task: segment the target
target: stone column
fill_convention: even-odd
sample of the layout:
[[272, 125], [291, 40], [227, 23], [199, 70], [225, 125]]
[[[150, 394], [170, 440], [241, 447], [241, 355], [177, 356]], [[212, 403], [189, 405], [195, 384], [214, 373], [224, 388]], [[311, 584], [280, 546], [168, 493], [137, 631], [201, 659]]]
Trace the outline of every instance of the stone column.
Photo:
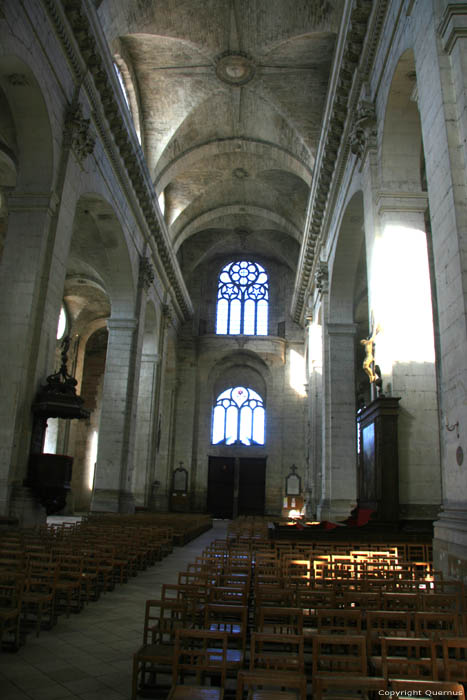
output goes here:
[[319, 510], [319, 518], [335, 520], [347, 517], [356, 502], [356, 486], [357, 482], [356, 463], [356, 417], [355, 394], [355, 343], [356, 325], [348, 323], [337, 323], [327, 322], [324, 331], [324, 400], [325, 404], [323, 464], [323, 476], [322, 499]]
[[383, 393], [400, 397], [399, 436], [399, 484], [401, 517], [428, 519], [436, 517], [441, 497], [437, 389], [430, 276], [425, 227], [426, 193], [406, 193], [381, 192], [376, 203], [377, 226], [374, 233], [368, 267], [370, 307], [374, 316], [374, 325], [381, 327], [375, 338], [375, 358], [382, 371]]
[[151, 467], [155, 459], [155, 453], [154, 435], [157, 430], [158, 416], [156, 401], [156, 395], [158, 368], [160, 357], [157, 353], [142, 353], [138, 399], [135, 459], [135, 466], [133, 478], [133, 492], [139, 505], [147, 505], [153, 496], [154, 488], [150, 479]]
[[[45, 296], [48, 277], [48, 246], [49, 234], [56, 204], [56, 195], [50, 192], [28, 193], [13, 192], [8, 198], [8, 226], [5, 239], [0, 274], [0, 322], [2, 329], [9, 329], [0, 336], [1, 395], [0, 414], [0, 513], [7, 515], [9, 510], [26, 524], [36, 522], [39, 515], [38, 506], [28, 490], [21, 486], [26, 475], [32, 425], [31, 406], [37, 388], [36, 384], [38, 372], [45, 376], [47, 368], [44, 352], [45, 343], [40, 345], [41, 337], [47, 339], [48, 326], [44, 316]], [[11, 507], [10, 509], [10, 491], [13, 487]]]
[[323, 400], [322, 391], [322, 326], [309, 318], [306, 329], [307, 335], [308, 379], [308, 462], [307, 495], [308, 499], [307, 510], [307, 517], [315, 518], [321, 492], [322, 460], [322, 436], [323, 432], [322, 411]]
[[137, 319], [112, 318], [107, 321], [109, 333], [105, 372], [94, 491], [92, 502], [92, 511], [131, 512], [135, 509], [131, 489], [135, 435], [136, 391], [139, 368], [139, 355], [140, 351], [137, 332]]
[[441, 447], [443, 506], [434, 531], [434, 564], [453, 578], [467, 580], [467, 493], [465, 476], [467, 443], [467, 403], [466, 396], [467, 374], [467, 248], [466, 244], [467, 214], [465, 203], [467, 112], [467, 9], [465, 3], [447, 2], [441, 4], [444, 11], [440, 17], [419, 6], [414, 16], [414, 45], [417, 71], [418, 101], [422, 127], [430, 208], [438, 306], [441, 364]]

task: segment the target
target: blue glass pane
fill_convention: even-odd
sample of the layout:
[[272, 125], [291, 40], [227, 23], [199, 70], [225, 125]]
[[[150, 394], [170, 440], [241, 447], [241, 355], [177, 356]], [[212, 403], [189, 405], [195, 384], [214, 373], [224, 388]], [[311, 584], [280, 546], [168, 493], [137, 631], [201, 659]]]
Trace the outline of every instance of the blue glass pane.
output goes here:
[[226, 422], [226, 444], [231, 444], [237, 440], [238, 432], [238, 409], [236, 406], [232, 406], [227, 409]]
[[242, 331], [240, 330], [241, 310], [241, 304], [240, 300], [236, 299], [230, 302], [230, 324], [228, 332], [230, 334], [238, 334]]
[[268, 335], [268, 302], [264, 300], [260, 300], [257, 304], [257, 328], [256, 335]]
[[247, 299], [244, 303], [244, 334], [255, 335], [255, 302]]
[[252, 413], [251, 409], [247, 406], [243, 406], [240, 413], [240, 440], [243, 444], [247, 445], [251, 445], [252, 431]]
[[218, 302], [217, 307], [216, 334], [227, 334], [228, 305], [228, 301], [224, 299], [220, 299]]
[[265, 413], [264, 408], [258, 407], [254, 409], [253, 418], [253, 441], [259, 444], [264, 444], [265, 440]]
[[213, 421], [212, 436], [212, 444], [217, 444], [224, 440], [224, 421], [225, 409], [221, 406], [216, 406], [214, 409]]

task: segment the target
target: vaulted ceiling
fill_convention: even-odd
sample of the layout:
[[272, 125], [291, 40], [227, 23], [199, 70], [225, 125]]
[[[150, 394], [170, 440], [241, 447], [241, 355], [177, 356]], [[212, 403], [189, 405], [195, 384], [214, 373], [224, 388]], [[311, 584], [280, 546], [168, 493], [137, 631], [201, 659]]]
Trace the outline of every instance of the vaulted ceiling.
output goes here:
[[142, 145], [174, 247], [185, 272], [194, 269], [201, 259], [226, 252], [242, 250], [251, 255], [273, 256], [294, 269], [299, 253], [331, 66], [343, 0], [131, 0], [124, 2], [102, 0], [98, 10], [110, 47], [122, 68], [132, 100], [134, 116], [138, 113]]

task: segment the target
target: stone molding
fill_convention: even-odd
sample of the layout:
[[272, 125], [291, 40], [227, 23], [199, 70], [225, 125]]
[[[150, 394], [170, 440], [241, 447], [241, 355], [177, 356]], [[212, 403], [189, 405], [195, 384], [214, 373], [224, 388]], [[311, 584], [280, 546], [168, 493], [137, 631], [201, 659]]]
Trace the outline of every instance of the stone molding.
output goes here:
[[355, 104], [361, 91], [361, 87], [369, 71], [375, 56], [389, 0], [354, 0], [348, 19], [346, 34], [343, 39], [342, 56], [337, 74], [333, 77], [334, 87], [330, 101], [326, 109], [326, 126], [323, 130], [315, 166], [315, 178], [310, 198], [301, 259], [297, 275], [294, 295], [291, 310], [292, 317], [298, 324], [302, 320], [307, 294], [313, 281], [312, 271], [316, 265], [319, 242], [323, 235], [323, 225], [326, 211], [330, 204], [330, 192], [336, 190], [339, 186], [349, 154], [348, 140], [342, 137], [350, 130], [349, 122], [355, 111]]
[[[106, 54], [106, 46], [98, 43], [94, 29], [95, 20], [90, 18], [94, 10], [86, 0], [64, 0], [59, 6], [55, 0], [42, 0], [52, 21], [57, 36], [61, 43], [78, 85], [84, 84], [92, 106], [93, 118], [109, 158], [124, 186], [129, 179], [155, 246], [165, 275], [172, 288], [175, 299], [185, 320], [190, 319], [193, 311], [191, 301], [170, 243], [164, 220], [160, 214], [153, 185], [144, 160], [138, 147], [132, 141], [126, 121], [130, 118], [124, 115], [118, 100], [115, 86], [116, 76], [110, 76], [111, 56]], [[127, 195], [130, 200], [133, 195], [130, 189]], [[101, 120], [101, 112], [105, 115], [105, 120]]]
[[96, 137], [90, 127], [90, 119], [84, 118], [81, 103], [71, 104], [65, 116], [64, 135], [64, 144], [71, 147], [79, 160], [81, 162], [93, 153], [96, 141]]
[[106, 321], [109, 332], [116, 331], [122, 331], [133, 332], [137, 328], [138, 324], [138, 320], [134, 318], [114, 318], [116, 319], [110, 318]]
[[58, 195], [54, 192], [23, 192], [11, 191], [6, 193], [7, 204], [9, 212], [20, 211], [47, 211], [52, 215], [55, 211], [59, 201]]
[[160, 364], [161, 358], [159, 354], [157, 353], [142, 353], [141, 358], [141, 362], [147, 363], [150, 364]]
[[438, 32], [444, 50], [447, 54], [451, 54], [458, 39], [467, 38], [467, 3], [449, 3], [445, 9], [442, 19], [438, 28]]
[[376, 207], [377, 211], [380, 216], [386, 212], [401, 212], [424, 213], [428, 207], [428, 193], [422, 192], [415, 192], [411, 193], [405, 192], [387, 192], [379, 191], [377, 195]]
[[325, 324], [325, 329], [328, 335], [333, 336], [352, 336], [356, 335], [357, 331], [357, 324], [349, 323], [341, 323], [329, 322]]

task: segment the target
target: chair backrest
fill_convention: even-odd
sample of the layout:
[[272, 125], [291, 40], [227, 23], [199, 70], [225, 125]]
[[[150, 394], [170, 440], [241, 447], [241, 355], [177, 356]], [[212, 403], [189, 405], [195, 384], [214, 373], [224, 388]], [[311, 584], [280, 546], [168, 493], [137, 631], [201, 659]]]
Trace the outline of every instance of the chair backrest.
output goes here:
[[220, 688], [224, 687], [226, 678], [227, 666], [228, 632], [212, 631], [201, 629], [178, 629], [176, 633], [173, 669], [173, 684], [182, 683], [188, 676], [195, 677], [197, 684], [203, 683], [205, 677], [215, 675], [220, 678]]
[[382, 591], [381, 596], [382, 608], [386, 610], [416, 610], [421, 609], [420, 596], [419, 592], [406, 592], [386, 591]]
[[461, 683], [467, 682], [467, 637], [449, 637], [441, 640], [443, 652], [443, 679], [449, 681], [455, 681]]
[[361, 634], [362, 628], [362, 609], [324, 609], [318, 609], [316, 614], [317, 620], [317, 629], [319, 633], [357, 634]]
[[312, 676], [313, 678], [320, 674], [338, 674], [342, 673], [367, 675], [366, 639], [364, 635], [357, 635], [315, 634], [312, 638], [312, 653], [313, 665]]
[[146, 601], [143, 641], [145, 645], [151, 643], [156, 643], [160, 644], [173, 642], [177, 630], [186, 626], [187, 610], [186, 605], [184, 601], [151, 599]]
[[366, 615], [366, 626], [367, 644], [368, 656], [380, 655], [381, 651], [380, 646], [380, 638], [383, 636], [388, 636], [407, 637], [411, 635], [412, 623], [412, 612], [408, 611], [377, 611], [369, 610]]
[[204, 624], [206, 629], [212, 631], [219, 631], [228, 633], [229, 647], [233, 644], [244, 653], [245, 650], [248, 619], [248, 607], [229, 604], [226, 605], [209, 603], [205, 608], [205, 613]]
[[270, 670], [291, 671], [303, 673], [304, 669], [304, 643], [302, 635], [270, 634], [258, 632], [254, 632], [251, 636], [250, 655], [250, 670]]
[[461, 632], [461, 616], [454, 612], [433, 612], [419, 611], [413, 613], [415, 636], [424, 636], [433, 639], [439, 639], [445, 636], [458, 636]]
[[301, 608], [291, 607], [283, 607], [265, 606], [257, 609], [257, 630], [261, 632], [265, 632], [273, 634], [292, 634], [299, 635], [303, 633], [303, 612]]
[[412, 637], [386, 637], [382, 636], [381, 644], [382, 674], [384, 678], [421, 678], [437, 680], [437, 670], [434, 645], [432, 640]]

